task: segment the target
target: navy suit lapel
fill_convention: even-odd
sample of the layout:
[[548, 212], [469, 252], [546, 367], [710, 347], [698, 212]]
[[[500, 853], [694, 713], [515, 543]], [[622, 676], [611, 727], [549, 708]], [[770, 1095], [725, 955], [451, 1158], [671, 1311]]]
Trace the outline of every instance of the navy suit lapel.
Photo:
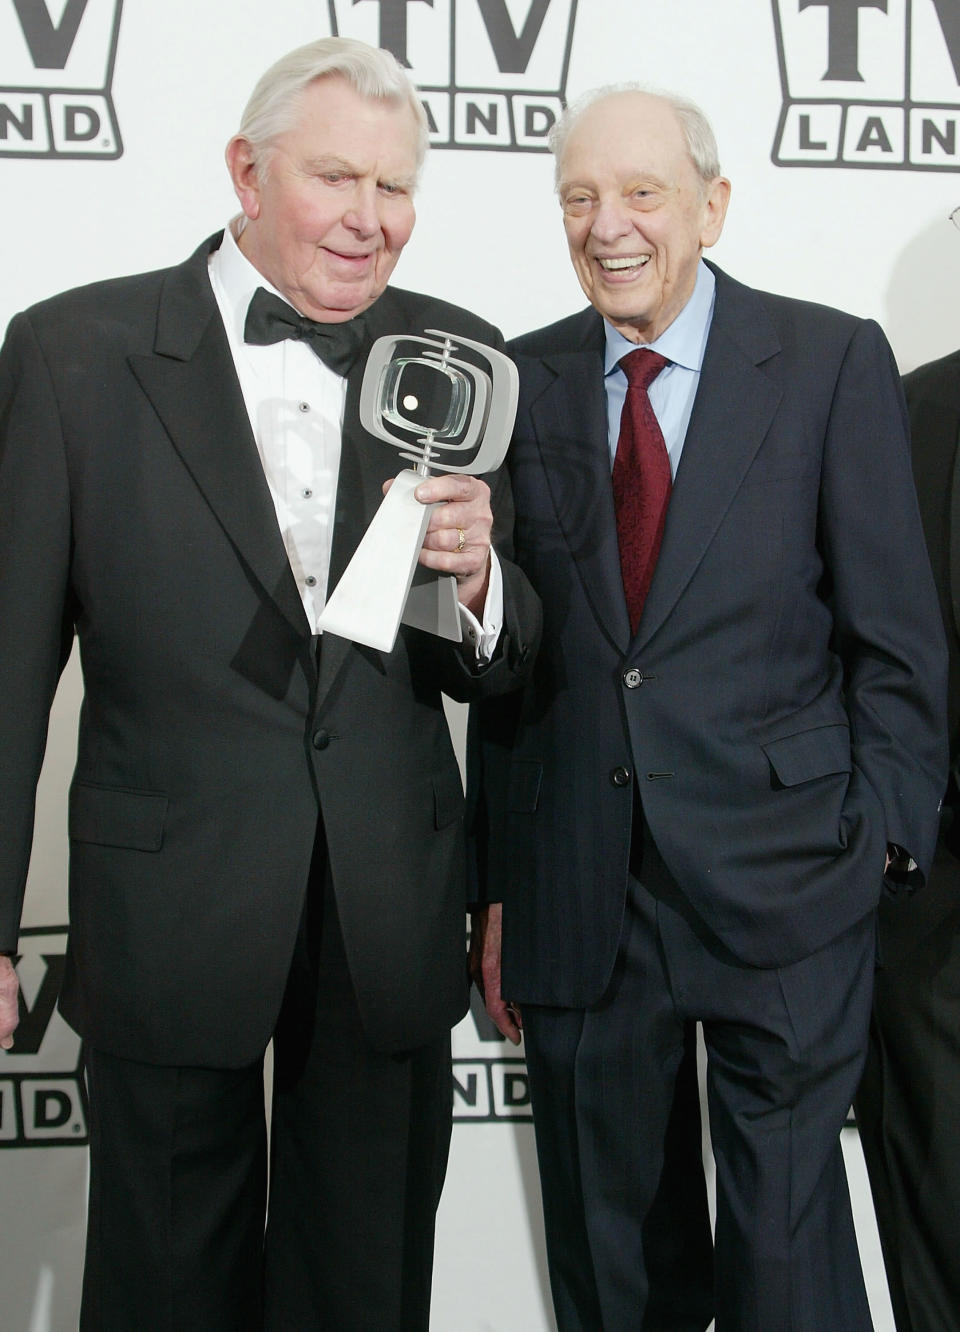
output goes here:
[[638, 647], [649, 641], [666, 619], [701, 561], [767, 433], [782, 395], [781, 390], [758, 366], [781, 350], [778, 337], [755, 295], [714, 268], [717, 278], [716, 304], [695, 402], [669, 506], [662, 547], [635, 641]]
[[169, 272], [161, 294], [154, 354], [130, 356], [130, 365], [183, 461], [240, 558], [300, 637], [311, 632], [289, 563], [226, 338], [207, 274], [207, 257], [220, 241], [216, 236], [204, 244], [185, 264]]
[[591, 309], [582, 314], [582, 336], [574, 350], [551, 353], [542, 362], [552, 378], [529, 406], [543, 468], [558, 522], [600, 628], [621, 652], [629, 642], [629, 625], [620, 569], [612, 491], [603, 369], [603, 332], [600, 317]]

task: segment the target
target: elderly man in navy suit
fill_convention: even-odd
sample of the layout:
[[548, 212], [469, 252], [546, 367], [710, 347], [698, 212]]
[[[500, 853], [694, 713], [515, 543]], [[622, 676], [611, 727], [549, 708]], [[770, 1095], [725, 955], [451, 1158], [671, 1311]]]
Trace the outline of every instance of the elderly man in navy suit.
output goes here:
[[[864, 1061], [875, 960], [876, 911], [885, 878], [924, 877], [931, 862], [946, 771], [943, 636], [914, 496], [902, 394], [891, 353], [876, 323], [748, 288], [701, 259], [720, 236], [730, 192], [704, 115], [685, 100], [624, 87], [600, 90], [567, 112], [554, 133], [557, 187], [573, 266], [592, 307], [514, 342], [522, 393], [509, 465], [516, 504], [516, 556], [544, 603], [544, 638], [533, 676], [515, 705], [482, 704], [474, 752], [482, 907], [476, 917], [472, 957], [492, 1015], [507, 1036], [525, 1033], [555, 1307], [561, 1331], [704, 1328], [735, 1329], [850, 1332], [871, 1327], [838, 1137]], [[717, 1189], [714, 1290], [710, 1278], [689, 1041], [693, 1022], [702, 1022]]]

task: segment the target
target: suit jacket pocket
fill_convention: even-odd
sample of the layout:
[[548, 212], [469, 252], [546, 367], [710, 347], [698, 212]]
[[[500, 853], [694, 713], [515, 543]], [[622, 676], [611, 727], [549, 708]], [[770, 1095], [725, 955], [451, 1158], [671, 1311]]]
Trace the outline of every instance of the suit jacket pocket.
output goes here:
[[534, 813], [538, 808], [543, 772], [542, 762], [531, 760], [514, 760], [511, 765], [509, 782], [508, 807], [511, 812]]
[[433, 775], [435, 829], [440, 830], [463, 816], [465, 806], [463, 789], [458, 768], [449, 769]]
[[761, 746], [780, 785], [790, 787], [830, 775], [849, 774], [852, 770], [849, 727], [841, 723], [821, 726], [767, 741]]
[[105, 787], [75, 780], [71, 788], [69, 800], [69, 835], [75, 841], [136, 850], [154, 852], [161, 849], [168, 802], [167, 796], [160, 793]]

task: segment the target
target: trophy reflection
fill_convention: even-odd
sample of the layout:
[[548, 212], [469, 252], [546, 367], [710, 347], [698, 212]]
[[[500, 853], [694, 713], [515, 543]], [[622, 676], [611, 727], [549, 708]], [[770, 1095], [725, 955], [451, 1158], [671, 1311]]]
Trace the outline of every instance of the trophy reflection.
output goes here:
[[[478, 475], [497, 469], [506, 454], [516, 413], [518, 386], [516, 367], [504, 353], [471, 339], [428, 328], [427, 336], [393, 335], [376, 340], [368, 357], [360, 394], [360, 421], [366, 431], [399, 449], [400, 457], [416, 465], [398, 474], [317, 621], [322, 630], [383, 651], [392, 650], [401, 621], [457, 642], [462, 639], [455, 578], [421, 569], [417, 562], [433, 506], [419, 503], [412, 492], [432, 471]], [[487, 368], [455, 355], [468, 347]]]

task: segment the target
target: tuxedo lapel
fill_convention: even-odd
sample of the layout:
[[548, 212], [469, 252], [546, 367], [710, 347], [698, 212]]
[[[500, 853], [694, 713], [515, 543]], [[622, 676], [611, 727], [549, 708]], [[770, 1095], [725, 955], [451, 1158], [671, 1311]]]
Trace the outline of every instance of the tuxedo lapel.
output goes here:
[[342, 431], [342, 443], [330, 577], [331, 592], [344, 571], [382, 500], [382, 484], [387, 477], [395, 475], [406, 466], [396, 449], [367, 432], [360, 423], [360, 392], [369, 351], [379, 337], [405, 331], [404, 315], [396, 295], [388, 289], [364, 315], [366, 335], [363, 351], [349, 373]]
[[[406, 465], [395, 448], [367, 432], [360, 423], [360, 392], [369, 351], [379, 336], [424, 330], [411, 328], [398, 294], [388, 288], [363, 316], [367, 333], [363, 352], [349, 373], [341, 437], [341, 452], [328, 592], [328, 597], [333, 592], [383, 499], [382, 486], [386, 479], [399, 473]], [[352, 643], [333, 634], [324, 634], [320, 658], [319, 695], [323, 698], [347, 659]]]
[[696, 569], [737, 492], [771, 424], [782, 395], [780, 389], [758, 366], [780, 350], [779, 340], [755, 295], [715, 270], [717, 277], [716, 304], [696, 397], [670, 501], [659, 558], [636, 637], [636, 647], [647, 643], [668, 616]]
[[559, 525], [600, 628], [621, 652], [629, 642], [629, 624], [620, 569], [612, 488], [603, 369], [603, 336], [601, 319], [591, 310], [582, 314], [583, 336], [574, 350], [551, 353], [542, 362], [550, 378], [542, 392], [531, 402], [530, 410], [544, 472]]
[[285, 550], [274, 507], [248, 419], [234, 365], [207, 274], [207, 257], [219, 241], [212, 237], [185, 264], [169, 272], [161, 294], [154, 354], [130, 356], [130, 365], [184, 463], [241, 559], [299, 636], [307, 636], [310, 630]]

